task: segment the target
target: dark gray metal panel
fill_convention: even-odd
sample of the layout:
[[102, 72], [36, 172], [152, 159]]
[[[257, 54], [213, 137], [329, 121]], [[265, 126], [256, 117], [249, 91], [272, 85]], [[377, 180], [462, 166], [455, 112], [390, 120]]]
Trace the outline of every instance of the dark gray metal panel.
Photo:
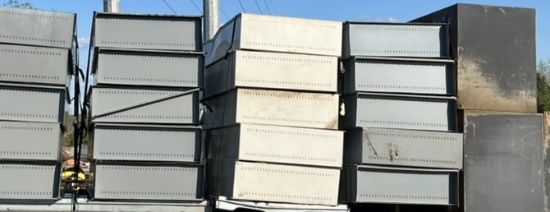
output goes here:
[[359, 127], [370, 128], [368, 127], [381, 128], [407, 129], [418, 130], [449, 131], [457, 131], [457, 123], [456, 100], [451, 97], [419, 96], [363, 93], [349, 95], [344, 97], [345, 108], [345, 114], [341, 119], [341, 129], [353, 129]]
[[135, 125], [115, 125], [99, 124], [94, 127], [93, 146], [94, 151], [93, 158], [97, 160], [112, 160], [135, 161], [167, 161], [190, 162], [199, 162], [201, 159], [201, 138], [202, 130], [198, 127], [175, 127], [171, 126]]
[[11, 82], [48, 84], [61, 85], [63, 86], [67, 84], [68, 80], [68, 75], [71, 71], [72, 67], [69, 68], [70, 50], [66, 49], [24, 46], [0, 44], [0, 64], [2, 64], [2, 68], [0, 70], [0, 81]]
[[204, 55], [199, 53], [190, 53], [170, 51], [138, 51], [114, 49], [98, 49], [94, 60], [94, 70], [96, 73], [96, 78], [97, 84], [136, 85], [179, 87], [199, 87], [202, 83], [201, 73], [203, 69]]
[[347, 189], [352, 190], [347, 200], [351, 203], [383, 203], [406, 204], [448, 205], [456, 205], [459, 203], [458, 192], [458, 170], [428, 169], [396, 168], [373, 166], [365, 166], [349, 165], [344, 168], [351, 170], [345, 172], [350, 176], [346, 176], [347, 182]]
[[203, 165], [148, 165], [133, 163], [127, 163], [125, 164], [94, 164], [95, 171], [94, 190], [94, 198], [106, 200], [152, 200], [175, 201], [201, 201], [203, 198]]
[[448, 57], [449, 50], [448, 49], [448, 32], [447, 25], [438, 24], [384, 23], [368, 23], [348, 22], [344, 24], [344, 37], [343, 58], [348, 58], [354, 56], [414, 57], [435, 58]]
[[475, 212], [480, 211], [495, 212], [508, 211], [512, 212], [521, 211], [543, 211], [543, 191], [542, 130], [543, 126], [541, 114], [520, 114], [465, 111], [464, 118], [465, 149], [464, 158], [464, 188], [465, 210]]
[[345, 153], [344, 155], [346, 164], [369, 164], [397, 166], [436, 168], [462, 169], [463, 155], [463, 137], [462, 133], [433, 132], [425, 131], [402, 130], [370, 128], [361, 129], [361, 128], [345, 132]]
[[345, 68], [343, 84], [343, 94], [349, 94], [359, 92], [377, 92], [398, 93], [421, 94], [448, 95], [456, 96], [456, 89], [455, 66], [452, 60], [402, 59], [376, 58], [367, 58], [353, 57], [343, 62]]
[[[106, 116], [94, 118], [92, 121], [98, 123], [160, 123], [183, 124], [198, 124], [199, 118], [199, 112], [198, 91], [194, 92], [141, 107], [135, 108]], [[175, 90], [132, 88], [125, 89], [117, 88], [101, 88], [97, 87], [92, 89], [91, 103], [92, 117], [127, 108], [131, 108], [138, 105], [159, 100], [169, 97], [183, 94], [185, 90]]]
[[0, 121], [0, 160], [30, 160], [53, 161], [58, 161], [60, 158], [61, 140], [62, 138], [61, 127], [59, 123], [45, 123], [23, 122], [16, 122]]
[[457, 4], [417, 19], [413, 22], [427, 22], [450, 23], [451, 47], [452, 57], [457, 60], [458, 86], [458, 101], [460, 109], [473, 110], [527, 112], [536, 112], [536, 35], [535, 10], [515, 7], [503, 7], [466, 4]]
[[148, 15], [126, 14], [104, 13], [96, 13], [94, 18], [93, 39], [93, 45], [97, 47], [131, 48], [136, 49], [176, 50], [202, 51], [202, 42], [201, 17], [192, 17], [169, 15]]
[[27, 163], [22, 163], [0, 162], [0, 201], [5, 201], [10, 199], [15, 200], [26, 200], [30, 201], [35, 200], [51, 200], [59, 197], [60, 184], [60, 164], [43, 165]]
[[0, 43], [6, 43], [54, 47], [69, 49], [73, 46], [73, 38], [75, 30], [76, 14], [72, 13], [67, 13], [43, 11], [26, 9], [21, 9], [6, 7], [0, 7]]
[[39, 122], [50, 122], [63, 123], [64, 119], [65, 97], [66, 92], [64, 88], [29, 86], [9, 84], [0, 84], [0, 100], [2, 100], [2, 104], [0, 104], [0, 120], [24, 121]]

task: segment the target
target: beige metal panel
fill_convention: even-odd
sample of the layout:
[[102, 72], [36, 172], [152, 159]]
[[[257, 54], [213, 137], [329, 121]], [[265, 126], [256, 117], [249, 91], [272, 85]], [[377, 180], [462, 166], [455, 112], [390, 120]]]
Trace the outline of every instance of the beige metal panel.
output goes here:
[[22, 122], [16, 122], [0, 121], [0, 160], [6, 159], [9, 160], [36, 160], [57, 161], [60, 159], [61, 139], [62, 138], [61, 127], [59, 123], [44, 123]]
[[329, 92], [336, 93], [338, 81], [338, 58], [333, 56], [320, 56], [296, 54], [249, 51], [236, 51], [230, 53], [230, 56], [213, 64], [206, 69], [206, 78], [207, 86], [205, 90], [206, 97], [218, 94], [237, 87], [255, 87], [279, 89]]
[[[233, 199], [244, 200], [292, 203], [301, 204], [324, 205], [337, 205], [340, 170], [331, 168], [320, 168], [260, 163], [241, 162], [229, 161], [218, 161], [220, 164], [219, 176], [223, 175], [217, 185], [221, 189], [219, 195], [227, 196]], [[235, 173], [231, 176], [227, 176], [226, 173]]]
[[266, 162], [334, 167], [342, 167], [343, 149], [344, 144], [343, 141], [344, 133], [343, 131], [285, 127], [266, 125], [242, 124], [236, 126], [208, 131], [208, 135], [210, 148], [210, 158], [218, 158]]
[[207, 128], [211, 129], [216, 128], [233, 125], [237, 123], [264, 124], [283, 126], [288, 126], [325, 129], [338, 129], [339, 105], [339, 95], [335, 94], [328, 94], [282, 91], [254, 89], [236, 89], [206, 101], [206, 104], [212, 108], [212, 112], [207, 115]]

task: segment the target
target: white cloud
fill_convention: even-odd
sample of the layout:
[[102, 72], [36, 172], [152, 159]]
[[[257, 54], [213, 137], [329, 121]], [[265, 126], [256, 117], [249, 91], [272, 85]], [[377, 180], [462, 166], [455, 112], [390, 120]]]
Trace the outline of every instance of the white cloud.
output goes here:
[[90, 43], [90, 38], [88, 37], [79, 37], [77, 41], [80, 48], [88, 46]]

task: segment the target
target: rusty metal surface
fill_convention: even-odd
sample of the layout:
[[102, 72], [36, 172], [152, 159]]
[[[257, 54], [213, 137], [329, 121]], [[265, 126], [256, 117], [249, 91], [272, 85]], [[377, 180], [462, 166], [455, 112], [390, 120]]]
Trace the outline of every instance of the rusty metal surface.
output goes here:
[[525, 114], [465, 111], [464, 117], [464, 131], [465, 137], [464, 160], [464, 196], [465, 212], [498, 212], [543, 211], [543, 178], [542, 143], [542, 116], [538, 114]]
[[412, 21], [415, 22], [450, 23], [451, 56], [457, 60], [458, 96], [459, 108], [469, 110], [480, 110], [508, 112], [536, 112], [536, 55], [535, 10], [522, 8], [500, 7], [465, 4], [457, 4]]

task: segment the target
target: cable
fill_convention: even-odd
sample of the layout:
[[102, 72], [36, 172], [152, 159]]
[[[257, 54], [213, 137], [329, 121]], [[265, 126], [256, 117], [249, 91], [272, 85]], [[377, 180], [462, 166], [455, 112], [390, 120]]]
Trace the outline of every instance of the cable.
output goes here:
[[263, 0], [264, 3], [268, 11], [269, 15], [272, 15], [270, 8], [266, 1], [267, 0]]
[[222, 10], [220, 6], [220, 10], [225, 17], [229, 20], [230, 19], [224, 11], [223, 8]]
[[203, 12], [194, 1], [195, 0], [191, 0], [191, 1], [196, 9], [200, 12], [199, 13], [203, 14]]
[[163, 1], [170, 10], [176, 15], [178, 14], [175, 12], [175, 11], [166, 0], [163, 0]]
[[239, 3], [241, 8], [242, 8], [243, 12], [246, 13], [246, 11], [241, 1], [242, 0], [238, 0]]
[[254, 0], [256, 5], [259, 10], [260, 14], [264, 14], [263, 13], [257, 1], [258, 0]]

